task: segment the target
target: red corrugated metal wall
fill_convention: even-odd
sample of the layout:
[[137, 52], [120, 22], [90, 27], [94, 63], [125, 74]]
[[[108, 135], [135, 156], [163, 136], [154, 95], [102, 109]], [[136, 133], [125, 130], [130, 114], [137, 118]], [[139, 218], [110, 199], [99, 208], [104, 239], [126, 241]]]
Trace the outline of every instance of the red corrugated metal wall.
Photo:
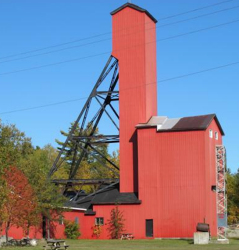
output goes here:
[[113, 50], [112, 55], [116, 57], [119, 61], [119, 84], [120, 100], [119, 104], [120, 122], [120, 188], [121, 192], [137, 192], [138, 188], [137, 179], [137, 136], [135, 128], [135, 124], [147, 122], [152, 116], [157, 114], [156, 56], [156, 37], [155, 24], [146, 14], [128, 7], [113, 15]]
[[212, 235], [216, 236], [216, 194], [211, 190], [211, 186], [215, 184], [216, 177], [215, 154], [215, 144], [221, 144], [221, 136], [219, 132], [219, 140], [209, 138], [209, 129], [218, 130], [217, 124], [213, 121], [207, 131], [176, 132], [160, 133], [156, 133], [155, 129], [142, 129], [138, 130], [139, 180], [139, 197], [143, 202], [147, 204], [147, 214], [155, 220], [155, 232], [160, 237], [192, 237], [198, 222], [205, 222], [210, 224]]

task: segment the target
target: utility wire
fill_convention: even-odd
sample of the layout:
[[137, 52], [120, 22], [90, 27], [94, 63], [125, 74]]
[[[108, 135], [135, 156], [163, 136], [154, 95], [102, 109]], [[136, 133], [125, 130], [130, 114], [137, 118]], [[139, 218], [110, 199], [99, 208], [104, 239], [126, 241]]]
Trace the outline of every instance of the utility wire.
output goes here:
[[[112, 40], [111, 38], [105, 38], [107, 39], [103, 39], [87, 43], [69, 47], [64, 48], [46, 52], [38, 54], [32, 55], [27, 56], [13, 59], [2, 61], [0, 61], [0, 64], [9, 63], [7, 62], [17, 61], [30, 58], [39, 56], [46, 55], [67, 50], [73, 49], [99, 43], [102, 42]], [[193, 20], [200, 18], [205, 17], [216, 14], [231, 10], [238, 8], [239, 8], [239, 5], [229, 8], [227, 8], [217, 11], [205, 14], [190, 18], [174, 22], [166, 24], [161, 25], [157, 27], [156, 26], [156, 29], [164, 27], [181, 23]], [[139, 33], [140, 32], [133, 32], [135, 33], [131, 33], [123, 35], [117, 36], [120, 37], [121, 37]], [[155, 27], [151, 28], [145, 30], [148, 31], [154, 29], [155, 29]]]
[[[54, 63], [37, 66], [29, 68], [22, 69], [8, 72], [0, 73], [0, 77], [2, 75], [7, 75], [21, 72], [33, 70], [47, 67], [64, 64], [67, 63], [78, 61], [86, 59], [100, 56], [104, 55], [109, 54], [112, 52], [110, 51], [106, 52], [105, 52], [88, 56], [72, 59], [58, 62]], [[207, 27], [202, 29], [196, 30], [189, 32], [183, 33], [176, 35], [160, 39], [156, 40], [153, 41], [148, 43], [140, 44], [136, 46], [128, 47], [120, 50], [116, 50], [115, 52], [129, 49], [139, 46], [141, 46], [163, 41], [173, 39], [184, 36], [193, 34], [220, 27], [231, 24], [239, 22], [239, 19], [236, 20], [224, 23], [217, 25]]]
[[[75, 43], [82, 41], [88, 40], [96, 38], [103, 36], [112, 34], [112, 32], [105, 32], [107, 33], [102, 33], [100, 34], [87, 37], [63, 43], [61, 43], [45, 47], [33, 50], [31, 50], [19, 53], [6, 56], [2, 57], [0, 57], [0, 60], [23, 55], [27, 54], [41, 51], [58, 47], [70, 44]], [[209, 5], [194, 9], [184, 12], [183, 12], [173, 15], [168, 16], [158, 19], [158, 21], [160, 21], [173, 18], [187, 14], [202, 10], [216, 6], [231, 2], [236, 1], [234, 0], [226, 0], [228, 1], [217, 2], [219, 3]], [[122, 30], [119, 30], [115, 32], [118, 32]]]
[[169, 16], [159, 19], [157, 20], [159, 21], [168, 19], [177, 17], [183, 15], [198, 11], [212, 7], [226, 3], [228, 3], [233, 1], [235, 0], [227, 0], [229, 1], [225, 1], [210, 5], [209, 5], [202, 7], [191, 10], [184, 12]]
[[64, 101], [48, 104], [37, 106], [26, 108], [14, 110], [5, 112], [1, 112], [0, 115], [8, 114], [13, 113], [21, 112], [26, 111], [37, 109], [53, 106], [69, 103], [70, 103], [82, 100], [87, 99], [87, 97], [84, 97], [80, 98], [72, 100]]
[[[186, 74], [180, 75], [173, 77], [160, 80], [156, 82], [147, 83], [146, 85], [148, 85], [149, 85], [166, 82], [171, 81], [196, 75], [212, 71], [237, 65], [239, 64], [239, 61], [235, 61], [237, 62], [234, 62], [218, 66], [201, 70], [199, 71], [193, 72]], [[15, 113], [20, 112], [37, 109], [42, 108], [59, 105], [63, 104], [68, 103], [74, 102], [87, 99], [89, 97], [82, 97], [82, 98], [71, 100], [59, 102], [48, 104], [32, 107], [21, 109], [14, 110], [3, 112], [0, 113], [0, 115]], [[145, 85], [137, 85], [132, 87], [126, 88], [120, 91], [125, 91], [127, 90], [141, 87]]]

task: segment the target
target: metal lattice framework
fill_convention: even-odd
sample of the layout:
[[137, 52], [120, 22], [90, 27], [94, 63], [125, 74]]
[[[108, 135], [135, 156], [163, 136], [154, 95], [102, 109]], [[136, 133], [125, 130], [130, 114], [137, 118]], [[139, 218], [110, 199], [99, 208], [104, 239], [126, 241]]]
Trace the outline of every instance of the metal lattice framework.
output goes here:
[[[112, 104], [119, 101], [119, 92], [117, 89], [117, 85], [119, 77], [118, 68], [118, 60], [112, 56], [110, 56], [101, 74], [82, 109], [78, 117], [72, 127], [65, 141], [62, 146], [56, 159], [49, 173], [49, 179], [62, 166], [63, 162], [67, 161], [67, 158], [71, 157], [70, 165], [69, 178], [65, 180], [53, 180], [54, 183], [65, 186], [64, 191], [68, 189], [75, 190], [76, 198], [81, 191], [81, 188], [85, 185], [94, 185], [107, 184], [111, 185], [119, 182], [118, 178], [119, 176], [119, 168], [111, 159], [101, 152], [97, 147], [99, 145], [115, 143], [119, 143], [119, 116], [114, 104]], [[83, 160], [89, 156], [91, 157], [102, 166], [114, 173], [115, 179], [97, 179], [93, 180], [79, 179], [75, 178], [77, 172], [82, 166]], [[103, 115], [106, 116], [114, 127], [116, 131], [114, 135], [98, 134], [98, 127]]]
[[225, 230], [227, 226], [227, 207], [226, 186], [226, 151], [224, 146], [220, 145], [216, 147], [216, 189], [217, 209], [217, 219], [218, 227], [217, 232], [218, 240], [226, 240], [226, 234]]

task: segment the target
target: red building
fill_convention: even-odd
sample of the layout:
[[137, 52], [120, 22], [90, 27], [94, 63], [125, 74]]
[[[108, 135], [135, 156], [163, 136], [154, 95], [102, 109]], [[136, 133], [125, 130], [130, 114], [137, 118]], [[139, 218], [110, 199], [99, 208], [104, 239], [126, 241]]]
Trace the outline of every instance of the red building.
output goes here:
[[[147, 11], [135, 5], [128, 3], [111, 13], [113, 20], [113, 56], [119, 60], [119, 88], [120, 98], [119, 103], [120, 125], [120, 184], [112, 185], [90, 197], [82, 193], [78, 202], [69, 201], [66, 205], [72, 212], [65, 212], [64, 217], [68, 220], [74, 220], [80, 224], [81, 238], [88, 239], [92, 238], [92, 227], [96, 224], [102, 225], [101, 239], [109, 238], [107, 230], [107, 222], [110, 217], [110, 211], [117, 204], [124, 215], [126, 232], [132, 233], [137, 239], [152, 238], [192, 238], [195, 231], [197, 223], [204, 222], [210, 224], [211, 236], [216, 236], [218, 224], [217, 215], [217, 196], [215, 190], [217, 177], [216, 162], [216, 145], [222, 145], [222, 137], [224, 133], [215, 114], [171, 119], [167, 117], [157, 116], [157, 83], [156, 60], [156, 19]], [[64, 238], [64, 225], [55, 222], [55, 227], [51, 235], [58, 238]]]

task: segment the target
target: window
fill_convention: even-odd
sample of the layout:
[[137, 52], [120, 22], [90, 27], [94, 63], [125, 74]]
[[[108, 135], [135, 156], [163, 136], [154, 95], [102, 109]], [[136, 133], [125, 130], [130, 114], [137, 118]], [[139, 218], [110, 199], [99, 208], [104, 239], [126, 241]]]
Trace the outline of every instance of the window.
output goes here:
[[63, 216], [60, 216], [59, 219], [59, 225], [64, 225], [64, 223]]
[[77, 217], [75, 217], [75, 223], [78, 224], [79, 224], [79, 218]]
[[212, 185], [211, 188], [212, 191], [215, 192], [216, 192], [217, 188], [216, 189], [216, 185]]
[[209, 132], [209, 137], [212, 138], [213, 138], [213, 130], [210, 129]]
[[104, 225], [104, 218], [102, 217], [96, 217], [95, 220], [95, 225]]
[[218, 132], [215, 132], [215, 139], [218, 140]]

